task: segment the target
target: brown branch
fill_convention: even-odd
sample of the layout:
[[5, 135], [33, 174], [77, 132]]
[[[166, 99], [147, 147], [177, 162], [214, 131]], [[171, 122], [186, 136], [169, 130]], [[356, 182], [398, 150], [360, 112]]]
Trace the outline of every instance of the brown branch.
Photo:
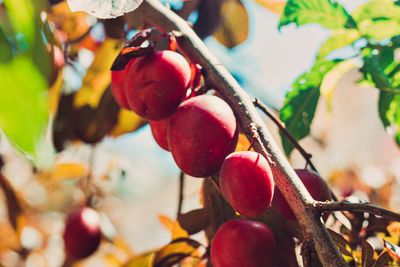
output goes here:
[[338, 211], [359, 212], [363, 212], [376, 215], [381, 216], [389, 220], [396, 221], [400, 221], [400, 214], [383, 208], [379, 207], [366, 203], [362, 203], [340, 202], [314, 202], [314, 207], [321, 212], [333, 212]]
[[281, 132], [291, 143], [300, 153], [306, 161], [309, 166], [316, 172], [318, 172], [316, 168], [311, 161], [312, 154], [306, 152], [298, 142], [293, 136], [287, 129], [285, 123], [280, 120], [268, 107], [257, 98], [254, 98], [253, 101], [254, 105], [258, 108], [274, 122], [280, 130]]
[[186, 175], [182, 172], [180, 172], [179, 187], [179, 193], [178, 204], [177, 217], [179, 217], [180, 216], [182, 211], [183, 200], [184, 182], [184, 175]]
[[133, 16], [142, 16], [145, 23], [151, 26], [160, 27], [167, 31], [177, 32], [181, 34], [177, 39], [180, 49], [193, 63], [201, 65], [205, 71], [207, 81], [216, 88], [235, 113], [238, 123], [250, 142], [253, 137], [253, 129], [257, 131], [259, 137], [255, 142], [253, 148], [265, 157], [270, 159], [274, 164], [272, 168], [276, 184], [294, 212], [303, 232], [304, 237], [313, 242], [319, 257], [324, 266], [339, 267], [348, 265], [341, 255], [326, 229], [319, 218], [317, 210], [313, 209], [311, 205], [314, 201], [275, 142], [253, 104], [251, 99], [232, 76], [222, 65], [193, 31], [187, 23], [174, 13], [156, 0], [145, 0], [139, 8], [128, 15]]

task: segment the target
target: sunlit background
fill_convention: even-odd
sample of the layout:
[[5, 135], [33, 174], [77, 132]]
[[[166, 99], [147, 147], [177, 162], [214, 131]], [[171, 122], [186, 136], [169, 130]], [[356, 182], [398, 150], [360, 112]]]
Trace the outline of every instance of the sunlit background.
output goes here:
[[[300, 142], [308, 152], [313, 155], [312, 159], [321, 175], [332, 184], [337, 195], [341, 197], [351, 194], [365, 201], [369, 200], [378, 205], [400, 211], [400, 188], [400, 151], [392, 137], [385, 132], [376, 112], [378, 89], [356, 85], [361, 76], [357, 71], [350, 71], [340, 81], [333, 95], [331, 111], [327, 106], [326, 99], [321, 98], [312, 126], [311, 135]], [[97, 203], [100, 210], [109, 217], [116, 231], [136, 254], [162, 246], [170, 241], [171, 233], [160, 223], [159, 216], [164, 215], [172, 219], [177, 215], [179, 171], [170, 154], [157, 146], [153, 139], [148, 125], [139, 130], [116, 138], [106, 138], [94, 148], [87, 145], [74, 144], [55, 158], [57, 163], [83, 163], [87, 169], [92, 169], [93, 177], [106, 196]], [[320, 26], [312, 24], [297, 29], [293, 24], [278, 31], [279, 16], [261, 7], [253, 1], [245, 0], [245, 5], [250, 17], [250, 29], [248, 41], [230, 50], [220, 45], [212, 36], [205, 40], [206, 44], [230, 71], [239, 82], [252, 96], [256, 96], [275, 109], [279, 109], [293, 81], [302, 73], [312, 66], [315, 54], [330, 32]], [[26, 266], [40, 266], [42, 256], [46, 257], [50, 266], [60, 266], [62, 259], [62, 235], [64, 215], [58, 211], [84, 197], [83, 193], [74, 186], [75, 180], [67, 181], [65, 187], [44, 184], [30, 178], [33, 174], [32, 167], [2, 138], [0, 150], [5, 162], [3, 173], [23, 196], [26, 202], [48, 212], [40, 218], [42, 224], [47, 226], [44, 234], [32, 226], [23, 230], [22, 240], [29, 247], [41, 247], [44, 241], [43, 234], [50, 236], [49, 242], [56, 245], [48, 247], [43, 255], [31, 255]], [[65, 67], [64, 78], [72, 91], [81, 88], [83, 75], [95, 57], [91, 51], [83, 49], [79, 54], [79, 65], [74, 69], [69, 66]], [[185, 181], [184, 202], [184, 212], [200, 206], [200, 191], [202, 179], [186, 177]], [[4, 258], [5, 266], [18, 266], [18, 255], [10, 251]], [[291, 159], [294, 167], [303, 168], [306, 164], [298, 153], [293, 151]], [[361, 0], [341, 0], [342, 4], [350, 11], [365, 1]], [[280, 137], [276, 127], [265, 117], [266, 123], [280, 145]], [[0, 206], [0, 217], [3, 224], [7, 217], [6, 207], [3, 200]], [[103, 28], [96, 26], [91, 33], [96, 38], [103, 38]], [[101, 266], [98, 258], [92, 256], [84, 266]], [[354, 53], [353, 48], [345, 47], [338, 53]], [[102, 245], [100, 253], [105, 253], [109, 247]]]

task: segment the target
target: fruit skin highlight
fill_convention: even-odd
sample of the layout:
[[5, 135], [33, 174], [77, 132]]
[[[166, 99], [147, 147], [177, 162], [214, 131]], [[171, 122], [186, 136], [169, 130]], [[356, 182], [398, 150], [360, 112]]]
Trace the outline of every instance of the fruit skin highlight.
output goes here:
[[136, 59], [135, 58], [130, 60], [123, 70], [117, 71], [112, 71], [111, 74], [111, 90], [115, 100], [119, 106], [126, 109], [131, 110], [131, 109], [128, 103], [125, 91], [125, 86], [127, 78], [128, 72], [133, 63]]
[[225, 159], [222, 165], [220, 173], [220, 182], [221, 192], [224, 197], [238, 213], [246, 217], [253, 218], [259, 216], [270, 206], [274, 191], [274, 182], [271, 169], [266, 159], [259, 153], [251, 151], [241, 151], [239, 152], [234, 152]]
[[217, 172], [227, 155], [233, 152], [236, 146], [238, 137], [238, 130], [236, 120], [234, 115], [228, 104], [218, 97], [210, 95], [202, 95], [188, 99], [182, 103], [171, 117], [168, 130], [168, 141], [170, 150], [177, 165], [184, 173], [196, 177], [207, 177]]
[[159, 146], [163, 149], [167, 151], [170, 151], [168, 143], [167, 133], [169, 121], [169, 118], [159, 121], [149, 121], [149, 123], [153, 137]]
[[[331, 200], [331, 194], [328, 186], [324, 180], [315, 172], [310, 170], [304, 169], [296, 169], [295, 171], [298, 176], [303, 183], [310, 194], [315, 200], [322, 201]], [[289, 205], [277, 187], [275, 189], [274, 196], [272, 202], [272, 207], [277, 211], [287, 220], [291, 221], [296, 220], [295, 216]]]
[[276, 248], [275, 238], [273, 233], [265, 224], [256, 221], [242, 220], [230, 220], [232, 221], [225, 222], [217, 231], [211, 243], [211, 260], [214, 267], [269, 267], [276, 266], [275, 260]]
[[65, 229], [63, 237], [64, 241], [64, 247], [67, 258], [74, 260], [78, 260], [87, 257], [96, 251], [100, 243], [101, 238], [100, 223], [100, 219], [98, 214], [95, 210], [85, 207], [81, 209], [68, 215], [66, 222]]
[[165, 119], [171, 115], [185, 97], [191, 74], [190, 66], [184, 57], [177, 53], [169, 50], [159, 51], [137, 58], [128, 71], [125, 89], [128, 104], [131, 109], [140, 116], [146, 119], [155, 121]]

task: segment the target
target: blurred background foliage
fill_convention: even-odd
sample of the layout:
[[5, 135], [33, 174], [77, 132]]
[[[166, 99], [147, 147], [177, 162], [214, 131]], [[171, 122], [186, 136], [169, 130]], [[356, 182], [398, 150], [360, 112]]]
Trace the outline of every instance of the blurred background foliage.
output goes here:
[[[183, 258], [185, 266], [206, 266], [201, 257], [204, 253], [205, 238], [200, 232], [188, 241], [189, 235], [206, 226], [192, 222], [203, 215], [200, 179], [186, 180], [184, 211], [197, 210], [177, 222], [176, 217], [179, 173], [170, 155], [157, 147], [144, 120], [132, 112], [122, 109], [115, 103], [110, 90], [110, 66], [125, 43], [142, 26], [139, 16], [124, 16], [113, 19], [97, 19], [83, 12], [71, 12], [66, 1], [24, 0], [0, 0], [0, 127], [1, 131], [0, 152], [0, 184], [2, 188], [0, 210], [0, 265], [9, 266], [62, 266], [64, 259], [62, 240], [65, 214], [86, 202], [101, 212], [104, 237], [100, 249], [89, 259], [75, 263], [75, 266], [165, 266]], [[246, 90], [266, 103], [278, 114], [288, 129], [313, 156], [313, 160], [321, 174], [331, 185], [338, 198], [370, 202], [396, 211], [400, 211], [400, 147], [400, 5], [394, 0], [344, 0], [335, 2], [327, 0], [186, 0], [165, 1], [177, 14], [191, 22], [194, 29]], [[371, 216], [338, 217], [331, 222], [332, 229], [341, 233], [334, 239], [348, 260], [372, 266], [379, 253], [395, 264], [400, 254], [396, 249], [400, 238], [399, 225]], [[283, 149], [296, 168], [304, 167], [304, 161], [288, 140], [281, 136]], [[245, 150], [248, 146], [247, 139], [241, 138], [237, 150]], [[266, 120], [276, 139], [280, 139], [276, 126]], [[181, 242], [167, 243], [181, 237]], [[283, 233], [281, 228], [274, 233]]]

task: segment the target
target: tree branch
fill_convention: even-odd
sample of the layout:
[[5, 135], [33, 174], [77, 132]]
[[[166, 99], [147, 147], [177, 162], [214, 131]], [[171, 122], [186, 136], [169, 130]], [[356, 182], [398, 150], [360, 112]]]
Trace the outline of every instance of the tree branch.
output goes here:
[[314, 207], [321, 212], [333, 212], [338, 211], [359, 212], [363, 212], [372, 214], [383, 217], [389, 220], [396, 221], [400, 221], [400, 214], [395, 212], [366, 203], [361, 203], [341, 202], [314, 202]]
[[349, 266], [339, 252], [321, 221], [318, 212], [311, 206], [314, 201], [273, 139], [262, 119], [253, 105], [252, 100], [231, 75], [208, 49], [187, 23], [157, 0], [145, 0], [141, 6], [136, 10], [128, 15], [133, 16], [142, 16], [146, 24], [153, 26], [162, 28], [167, 31], [175, 31], [181, 34], [177, 39], [180, 48], [185, 55], [194, 63], [201, 65], [206, 73], [206, 78], [208, 82], [216, 88], [235, 113], [238, 123], [250, 142], [253, 138], [255, 130], [259, 137], [255, 142], [253, 149], [272, 161], [272, 169], [275, 181], [278, 187], [294, 212], [303, 232], [305, 238], [313, 242], [319, 257], [324, 266], [334, 267]]
[[177, 218], [181, 215], [182, 211], [183, 201], [184, 185], [184, 181], [185, 175], [181, 170], [179, 180], [179, 188], [178, 205], [177, 214]]

